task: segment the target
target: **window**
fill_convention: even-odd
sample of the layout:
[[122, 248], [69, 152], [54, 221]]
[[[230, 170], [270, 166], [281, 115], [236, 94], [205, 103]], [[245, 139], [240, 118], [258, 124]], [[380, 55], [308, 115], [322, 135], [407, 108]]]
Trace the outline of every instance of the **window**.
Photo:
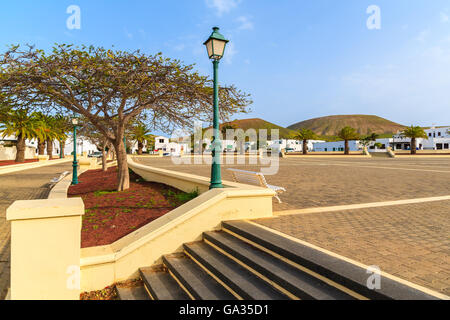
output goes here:
[[430, 133], [427, 135], [430, 137], [433, 135]]
[[164, 139], [159, 139], [159, 143], [164, 143]]
[[438, 132], [438, 136], [441, 136], [441, 132]]

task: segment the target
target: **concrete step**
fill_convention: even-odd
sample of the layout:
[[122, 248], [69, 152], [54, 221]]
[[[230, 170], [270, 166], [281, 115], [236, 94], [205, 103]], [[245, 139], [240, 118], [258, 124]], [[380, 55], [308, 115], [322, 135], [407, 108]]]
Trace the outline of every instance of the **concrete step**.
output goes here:
[[199, 300], [231, 300], [236, 298], [220, 284], [210, 276], [210, 275], [187, 256], [183, 254], [167, 255], [163, 257], [163, 263], [184, 288], [189, 292], [194, 299]]
[[119, 300], [150, 300], [150, 298], [148, 295], [146, 290], [142, 284], [141, 286], [133, 287], [116, 287], [117, 294]]
[[270, 231], [251, 223], [243, 221], [231, 221], [222, 223], [224, 231], [230, 232], [250, 241], [255, 244], [264, 248], [298, 265], [308, 269], [345, 287], [365, 298], [381, 300], [386, 299], [413, 300], [419, 300], [428, 299], [435, 300], [435, 297], [410, 286], [387, 277], [383, 277], [381, 288], [372, 290], [367, 287], [367, 280], [370, 275], [365, 268], [334, 256], [330, 255], [325, 252], [287, 238], [279, 234]]
[[140, 268], [140, 274], [143, 281], [145, 287], [153, 300], [191, 300], [187, 294], [170, 275], [165, 268], [161, 265], [153, 267], [145, 268]]
[[370, 155], [375, 158], [391, 158], [389, 154], [386, 152], [371, 152]]
[[216, 277], [226, 286], [233, 291], [240, 297], [246, 300], [284, 300], [289, 298], [285, 295], [266, 282], [256, 276], [245, 268], [216, 250], [204, 242], [197, 242], [184, 245], [185, 252], [189, 255]]
[[354, 299], [351, 295], [322, 280], [283, 261], [223, 231], [219, 232], [208, 232], [204, 233], [204, 240], [242, 262], [246, 267], [268, 282], [273, 284], [277, 287], [286, 290], [292, 298], [305, 299], [332, 300], [341, 300]]

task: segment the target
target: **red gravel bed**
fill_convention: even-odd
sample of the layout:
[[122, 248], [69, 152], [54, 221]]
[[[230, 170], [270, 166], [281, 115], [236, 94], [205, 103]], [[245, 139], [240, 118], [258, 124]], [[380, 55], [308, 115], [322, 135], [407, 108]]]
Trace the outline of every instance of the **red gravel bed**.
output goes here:
[[130, 189], [123, 192], [116, 192], [117, 167], [112, 167], [106, 172], [99, 170], [88, 171], [79, 176], [79, 185], [69, 187], [68, 197], [81, 197], [85, 205], [85, 214], [83, 218], [81, 238], [81, 247], [83, 248], [110, 244], [158, 218], [193, 198], [195, 194], [190, 195], [171, 187], [158, 183], [146, 182], [136, 174], [130, 172]]
[[38, 159], [29, 159], [22, 162], [15, 162], [15, 160], [6, 160], [0, 161], [0, 166], [16, 165], [20, 164], [29, 163], [38, 162]]

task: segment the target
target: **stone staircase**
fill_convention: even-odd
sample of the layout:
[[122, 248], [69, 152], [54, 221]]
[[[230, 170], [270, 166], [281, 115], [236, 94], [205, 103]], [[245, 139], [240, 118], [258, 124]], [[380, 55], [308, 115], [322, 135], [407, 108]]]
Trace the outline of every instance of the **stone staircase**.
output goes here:
[[266, 300], [307, 299], [330, 300], [373, 299], [435, 299], [432, 296], [402, 283], [383, 277], [380, 290], [372, 290], [367, 287], [367, 270], [350, 262], [335, 257], [315, 248], [287, 238], [250, 222], [241, 221], [223, 222], [221, 231], [203, 233], [203, 241], [184, 244], [184, 252], [164, 256], [162, 265], [143, 268], [139, 270], [143, 285], [132, 288], [117, 287], [118, 297], [123, 300], [245, 300]]

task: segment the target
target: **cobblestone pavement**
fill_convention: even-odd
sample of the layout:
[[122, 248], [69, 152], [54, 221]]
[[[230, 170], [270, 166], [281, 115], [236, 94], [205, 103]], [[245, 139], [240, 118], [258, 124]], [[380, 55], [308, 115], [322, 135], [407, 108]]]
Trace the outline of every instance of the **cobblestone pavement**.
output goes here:
[[9, 286], [10, 276], [10, 225], [6, 220], [6, 210], [15, 200], [42, 199], [48, 196], [50, 180], [65, 171], [69, 171], [71, 167], [70, 163], [61, 164], [12, 173], [10, 174], [0, 175], [0, 299], [3, 299]]
[[[418, 198], [450, 195], [450, 158], [428, 159], [346, 159], [340, 158], [334, 159], [310, 158], [306, 159], [298, 158], [280, 160], [278, 174], [271, 176], [266, 176], [268, 183], [286, 188], [287, 190], [281, 197], [283, 204], [279, 204], [274, 200], [274, 210], [279, 211], [306, 208], [400, 200]], [[137, 162], [171, 170], [173, 170], [210, 177], [210, 165], [175, 165], [170, 158], [137, 158]], [[223, 165], [222, 175], [224, 180], [232, 180], [231, 174], [225, 169], [231, 167], [258, 172], [261, 166], [255, 165], [236, 165]]]
[[[378, 265], [383, 270], [399, 277], [450, 295], [450, 201], [434, 202], [312, 214], [283, 216], [257, 221], [259, 223], [368, 265]], [[285, 187], [288, 191], [281, 196], [284, 203], [280, 205], [274, 200], [274, 211], [401, 200], [450, 195], [450, 158], [409, 158], [391, 159], [377, 158], [373, 159], [317, 158], [289, 158], [280, 160], [279, 172], [275, 175], [266, 177], [269, 184]], [[211, 168], [207, 165], [174, 165], [169, 158], [142, 158], [137, 160], [141, 163], [170, 170], [175, 170], [209, 177]], [[224, 165], [224, 169], [231, 167], [255, 171], [259, 171], [260, 165]], [[226, 170], [222, 170], [223, 179], [231, 181], [231, 176]]]
[[267, 219], [260, 219], [255, 222], [313, 244], [370, 266], [374, 265], [379, 267], [383, 271], [450, 296], [450, 201], [435, 202], [334, 212], [286, 216]]

